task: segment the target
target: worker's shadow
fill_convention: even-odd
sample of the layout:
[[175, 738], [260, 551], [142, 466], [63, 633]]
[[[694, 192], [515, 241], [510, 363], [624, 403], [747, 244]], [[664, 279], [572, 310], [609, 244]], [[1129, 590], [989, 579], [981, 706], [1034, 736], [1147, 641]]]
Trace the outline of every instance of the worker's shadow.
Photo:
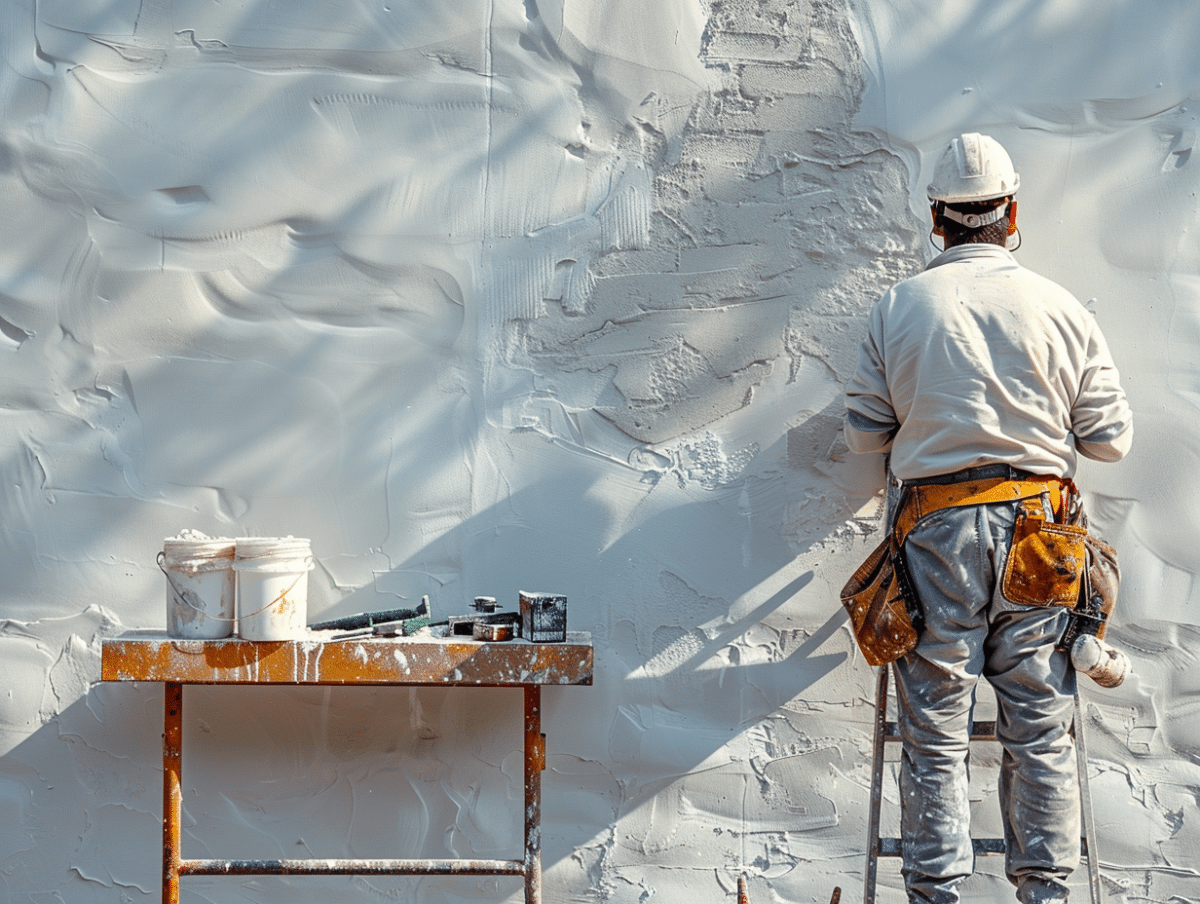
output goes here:
[[[728, 692], [739, 686], [743, 692], [751, 689], [761, 698], [752, 710], [770, 712], [793, 700], [848, 659], [846, 652], [817, 653], [847, 619], [843, 610], [834, 611], [826, 622], [797, 644], [781, 642], [777, 654], [771, 653], [768, 661], [711, 663], [724, 651], [728, 651], [755, 626], [780, 612], [814, 577], [813, 571], [805, 571], [752, 610], [714, 631], [702, 647], [672, 669], [669, 675], [686, 679], [689, 686], [695, 689], [694, 700], [700, 706], [724, 689]], [[623, 681], [635, 697], [643, 697], [662, 681], [658, 677], [639, 677], [640, 669]], [[748, 706], [742, 694], [741, 707]]]
[[[813, 518], [804, 527], [812, 532], [799, 543], [783, 541], [771, 526], [749, 538], [750, 554], [730, 531], [730, 504], [739, 488], [692, 496], [695, 501], [662, 510], [611, 538], [611, 515], [593, 484], [595, 473], [567, 468], [488, 507], [422, 547], [371, 586], [344, 599], [321, 618], [414, 604], [425, 591], [430, 594], [435, 619], [466, 612], [474, 595], [496, 596], [503, 609], [514, 609], [519, 589], [561, 592], [568, 596], [567, 630], [590, 632], [595, 646], [595, 685], [591, 690], [557, 692], [547, 697], [548, 734], [566, 730], [578, 756], [614, 769], [685, 775], [740, 733], [803, 695], [845, 663], [850, 650], [846, 637], [829, 644], [845, 623], [844, 611], [814, 580], [814, 572], [797, 568], [796, 553], [826, 540], [831, 529]], [[641, 753], [612, 739], [632, 734], [679, 735], [665, 759], [651, 766]], [[782, 522], [788, 498], [766, 502], [764, 521]], [[454, 576], [441, 586], [427, 579], [434, 573]], [[810, 485], [824, 478], [804, 473], [801, 478]], [[848, 499], [846, 517], [861, 501]], [[558, 712], [559, 695], [571, 702]]]

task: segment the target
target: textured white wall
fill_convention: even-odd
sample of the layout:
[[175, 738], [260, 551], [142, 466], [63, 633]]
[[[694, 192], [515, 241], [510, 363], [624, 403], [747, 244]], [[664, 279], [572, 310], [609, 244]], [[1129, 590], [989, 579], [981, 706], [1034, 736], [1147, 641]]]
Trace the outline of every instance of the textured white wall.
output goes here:
[[[1111, 900], [1193, 900], [1198, 886], [1197, 551], [1200, 257], [1195, 238], [1199, 19], [1193, 3], [768, 0], [363, 0], [356, 2], [8, 0], [0, 10], [0, 471], [7, 503], [0, 525], [0, 902], [158, 900], [160, 689], [98, 683], [98, 638], [166, 622], [156, 551], [178, 530], [312, 537], [311, 616], [404, 606], [428, 593], [442, 615], [485, 593], [513, 605], [519, 587], [566, 592], [571, 628], [595, 635], [597, 685], [546, 691], [545, 863], [547, 900], [723, 900], [745, 872], [753, 900], [826, 901], [835, 884], [856, 901], [863, 865], [872, 674], [853, 650], [835, 594], [877, 530], [879, 462], [850, 458], [839, 436], [841, 384], [853, 365], [864, 312], [881, 290], [931, 257], [922, 199], [933, 158], [951, 134], [978, 128], [1004, 141], [1022, 172], [1023, 261], [1088, 300], [1109, 337], [1137, 413], [1137, 443], [1126, 463], [1081, 471], [1098, 524], [1120, 548], [1126, 583], [1113, 637], [1133, 655], [1138, 675], [1117, 692], [1086, 687], [1106, 889]], [[516, 856], [520, 829], [519, 695], [498, 691], [189, 689], [185, 778], [185, 857]], [[513, 880], [188, 880], [188, 901], [518, 900]], [[982, 902], [1008, 893], [998, 861], [985, 860], [968, 896]], [[989, 772], [979, 769], [980, 831], [995, 832]], [[884, 868], [884, 900], [900, 900], [898, 875]]]

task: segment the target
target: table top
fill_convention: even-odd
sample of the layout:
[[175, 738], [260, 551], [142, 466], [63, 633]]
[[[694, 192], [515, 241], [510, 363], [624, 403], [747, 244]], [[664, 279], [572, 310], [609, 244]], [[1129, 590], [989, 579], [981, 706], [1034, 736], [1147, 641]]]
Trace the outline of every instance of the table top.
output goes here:
[[470, 686], [592, 685], [593, 651], [590, 633], [568, 631], [566, 643], [531, 643], [520, 638], [502, 642], [480, 642], [461, 637], [418, 636], [401, 638], [370, 637], [330, 640], [317, 633], [306, 639], [282, 641], [250, 641], [238, 638], [194, 640], [167, 637], [163, 632], [133, 632], [102, 640], [102, 680], [172, 682], [195, 684], [427, 685]]

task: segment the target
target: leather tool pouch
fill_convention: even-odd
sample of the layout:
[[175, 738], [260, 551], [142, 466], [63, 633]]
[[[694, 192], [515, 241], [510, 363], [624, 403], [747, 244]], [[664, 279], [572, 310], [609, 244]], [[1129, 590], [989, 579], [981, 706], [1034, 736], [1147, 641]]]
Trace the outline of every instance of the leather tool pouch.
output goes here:
[[1085, 542], [1087, 558], [1086, 580], [1085, 585], [1089, 612], [1098, 613], [1099, 623], [1096, 630], [1091, 632], [1103, 640], [1109, 616], [1114, 609], [1118, 594], [1119, 574], [1116, 549], [1102, 540], [1089, 534]]
[[849, 614], [857, 643], [868, 663], [873, 666], [885, 665], [910, 652], [917, 644], [920, 626], [920, 616], [901, 549], [896, 547], [893, 536], [889, 534], [872, 552], [841, 591], [841, 601]]
[[[1077, 637], [1082, 634], [1092, 634], [1103, 640], [1118, 595], [1119, 573], [1116, 550], [1106, 542], [1089, 533], [1085, 538], [1086, 567], [1084, 571], [1080, 596], [1058, 645], [1060, 650], [1069, 651]], [[1076, 493], [1066, 521], [1086, 529], [1087, 520], [1080, 498]]]
[[1004, 596], [1013, 603], [1034, 606], [1074, 606], [1079, 602], [1086, 560], [1085, 541], [1087, 529], [1077, 525], [1047, 522], [1042, 512], [1040, 500], [1024, 500], [1018, 514], [1003, 576], [1002, 589]]

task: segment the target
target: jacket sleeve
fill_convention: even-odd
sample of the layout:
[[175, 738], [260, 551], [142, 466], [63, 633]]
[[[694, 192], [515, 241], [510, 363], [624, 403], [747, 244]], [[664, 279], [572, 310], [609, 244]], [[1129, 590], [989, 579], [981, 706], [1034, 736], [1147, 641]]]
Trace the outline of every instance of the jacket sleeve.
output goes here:
[[844, 429], [846, 444], [852, 451], [862, 453], [887, 451], [891, 446], [899, 425], [890, 397], [881, 347], [882, 317], [878, 303], [872, 311], [867, 334], [860, 347], [856, 370], [847, 386], [844, 399], [846, 411]]
[[1133, 435], [1132, 414], [1116, 368], [1105, 340], [1098, 326], [1094, 326], [1088, 341], [1088, 358], [1082, 377], [1079, 392], [1071, 411], [1072, 427], [1077, 449], [1085, 457], [1104, 462], [1115, 462], [1124, 457], [1131, 447]]

